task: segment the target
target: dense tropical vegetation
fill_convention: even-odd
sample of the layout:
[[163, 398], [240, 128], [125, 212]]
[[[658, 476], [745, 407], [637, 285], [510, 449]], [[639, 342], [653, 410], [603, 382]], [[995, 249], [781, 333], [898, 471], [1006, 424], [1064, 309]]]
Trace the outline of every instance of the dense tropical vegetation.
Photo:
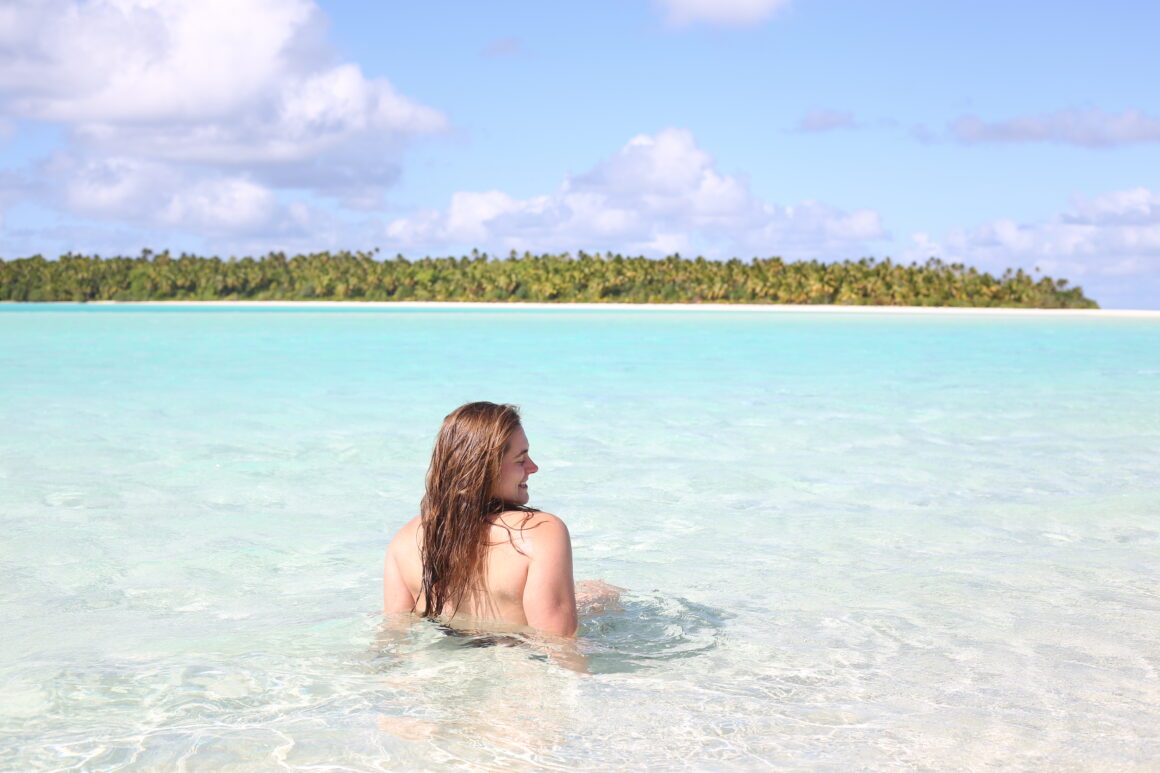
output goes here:
[[924, 264], [904, 265], [871, 259], [830, 263], [815, 261], [785, 262], [779, 258], [718, 261], [671, 256], [658, 260], [609, 254], [511, 255], [505, 259], [491, 259], [477, 252], [463, 257], [382, 260], [367, 252], [318, 253], [291, 257], [276, 252], [261, 258], [221, 259], [145, 251], [139, 256], [106, 258], [69, 254], [52, 261], [39, 256], [0, 262], [0, 301], [277, 300], [462, 301], [772, 303], [941, 306], [1000, 306], [1053, 308], [1098, 308], [1078, 287], [1067, 288], [1068, 281], [1008, 270], [999, 278], [957, 263], [948, 265], [933, 257]]

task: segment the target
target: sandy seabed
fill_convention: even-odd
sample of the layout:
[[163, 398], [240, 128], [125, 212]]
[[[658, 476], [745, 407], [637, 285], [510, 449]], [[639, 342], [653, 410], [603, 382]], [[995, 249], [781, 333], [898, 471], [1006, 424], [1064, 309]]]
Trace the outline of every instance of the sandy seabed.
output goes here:
[[93, 301], [88, 303], [95, 305], [233, 307], [342, 308], [406, 309], [537, 310], [565, 309], [582, 310], [614, 310], [722, 312], [768, 312], [772, 313], [801, 312], [849, 314], [871, 314], [932, 315], [955, 314], [990, 316], [1026, 315], [1039, 316], [1112, 317], [1160, 318], [1160, 310], [1092, 309], [1050, 309], [995, 307], [941, 307], [808, 304], [721, 304], [711, 303], [689, 304], [495, 302], [330, 301]]

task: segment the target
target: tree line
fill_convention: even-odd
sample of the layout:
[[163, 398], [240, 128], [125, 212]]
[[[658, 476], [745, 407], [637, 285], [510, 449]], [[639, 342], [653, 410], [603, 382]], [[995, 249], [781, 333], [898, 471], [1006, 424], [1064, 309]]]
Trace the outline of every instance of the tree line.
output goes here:
[[260, 258], [225, 259], [145, 250], [137, 257], [104, 257], [67, 254], [53, 261], [39, 256], [0, 261], [0, 301], [284, 300], [699, 303], [814, 304], [1068, 308], [1099, 308], [1079, 287], [1068, 287], [1068, 281], [1009, 269], [998, 277], [958, 263], [947, 264], [937, 258], [907, 265], [872, 258], [828, 263], [815, 260], [786, 262], [777, 257], [719, 261], [673, 255], [662, 259], [605, 254], [515, 254], [499, 260], [474, 250], [470, 256], [379, 259], [376, 252], [323, 252], [289, 257], [277, 251]]

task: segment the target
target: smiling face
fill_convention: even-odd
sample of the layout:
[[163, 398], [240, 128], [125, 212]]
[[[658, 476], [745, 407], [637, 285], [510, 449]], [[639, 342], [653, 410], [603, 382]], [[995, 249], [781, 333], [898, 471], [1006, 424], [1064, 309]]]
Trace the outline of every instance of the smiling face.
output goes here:
[[517, 427], [510, 437], [502, 457], [499, 474], [492, 492], [495, 497], [508, 504], [523, 505], [529, 501], [527, 482], [529, 476], [538, 471], [538, 467], [529, 456], [529, 442], [522, 427]]

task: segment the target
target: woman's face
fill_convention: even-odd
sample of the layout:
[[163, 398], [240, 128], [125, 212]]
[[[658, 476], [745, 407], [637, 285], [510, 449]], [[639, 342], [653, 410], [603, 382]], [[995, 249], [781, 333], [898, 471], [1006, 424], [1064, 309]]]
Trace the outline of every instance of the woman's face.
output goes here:
[[538, 471], [538, 467], [529, 456], [529, 443], [522, 427], [517, 427], [509, 440], [502, 459], [499, 475], [493, 490], [493, 496], [507, 503], [523, 505], [529, 501], [527, 482], [529, 476]]

